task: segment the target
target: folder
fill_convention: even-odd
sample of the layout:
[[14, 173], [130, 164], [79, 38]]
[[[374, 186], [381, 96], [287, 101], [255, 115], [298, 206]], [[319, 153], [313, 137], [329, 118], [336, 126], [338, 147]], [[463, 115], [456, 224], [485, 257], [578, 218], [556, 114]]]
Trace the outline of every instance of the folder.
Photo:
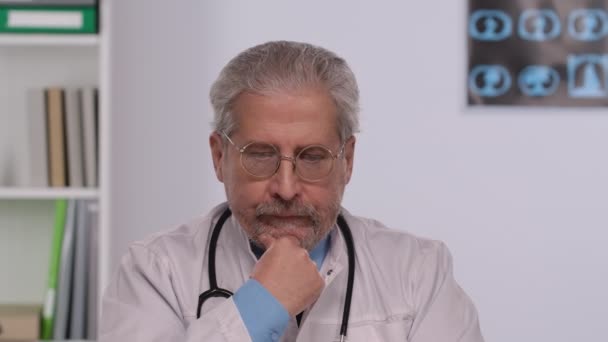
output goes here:
[[29, 130], [29, 157], [30, 161], [28, 186], [37, 187], [48, 187], [49, 183], [48, 158], [47, 154], [48, 148], [47, 126], [46, 117], [45, 95], [43, 90], [38, 88], [32, 88], [27, 90], [26, 94], [27, 104], [27, 114]]
[[49, 179], [51, 187], [63, 187], [67, 186], [67, 177], [66, 148], [65, 130], [64, 93], [62, 88], [54, 87], [46, 90], [46, 100], [48, 132], [48, 143], [49, 173], [50, 171]]
[[72, 339], [83, 340], [86, 338], [87, 320], [87, 288], [89, 256], [88, 244], [90, 227], [88, 223], [88, 206], [86, 200], [79, 200], [77, 203], [74, 248], [74, 265], [71, 292], [71, 297], [69, 327], [69, 336], [65, 337]]
[[64, 90], [65, 92], [65, 105], [67, 150], [68, 183], [70, 187], [84, 187], [84, 159], [83, 145], [82, 118], [79, 92], [77, 88], [68, 88]]
[[11, 5], [4, 5], [0, 3], [0, 33], [35, 33], [42, 34], [47, 33], [51, 34], [55, 33], [72, 34], [93, 34], [98, 32], [98, 21], [97, 8], [93, 6], [80, 7], [70, 6], [47, 6], [43, 7]]
[[87, 246], [88, 254], [87, 285], [87, 306], [86, 339], [94, 341], [98, 338], [97, 334], [98, 314], [98, 290], [97, 286], [98, 280], [98, 265], [99, 223], [99, 207], [97, 201], [86, 201], [87, 207], [87, 223], [89, 230], [89, 238]]
[[55, 200], [55, 213], [53, 237], [51, 251], [51, 255], [49, 261], [48, 286], [42, 316], [41, 335], [41, 339], [47, 340], [52, 339], [53, 335], [54, 319], [56, 302], [56, 295], [59, 272], [59, 267], [61, 255], [62, 244], [65, 226], [67, 201], [63, 199]]
[[58, 281], [54, 324], [53, 335], [53, 340], [64, 340], [68, 338], [69, 328], [69, 321], [71, 305], [72, 287], [74, 258], [74, 254], [77, 217], [77, 204], [76, 200], [70, 200], [68, 204], [62, 243], [61, 248], [61, 254], [59, 270], [59, 279]]
[[93, 87], [85, 87], [80, 89], [81, 99], [82, 121], [83, 137], [85, 184], [86, 187], [96, 187], [98, 184], [98, 137], [97, 90]]
[[97, 5], [98, 1], [96, 0], [0, 0], [0, 5], [27, 6], [35, 6], [39, 7], [50, 6], [93, 6]]

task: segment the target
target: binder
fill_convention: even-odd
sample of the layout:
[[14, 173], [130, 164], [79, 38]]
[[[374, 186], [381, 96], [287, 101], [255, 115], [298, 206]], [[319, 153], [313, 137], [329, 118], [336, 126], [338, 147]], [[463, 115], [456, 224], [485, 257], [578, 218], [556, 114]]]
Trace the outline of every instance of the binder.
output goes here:
[[74, 252], [74, 266], [72, 282], [71, 303], [69, 326], [69, 339], [83, 340], [86, 338], [87, 308], [87, 271], [89, 260], [88, 249], [89, 231], [90, 227], [88, 224], [88, 207], [86, 199], [77, 201], [77, 208], [75, 229]]
[[70, 200], [68, 204], [63, 237], [59, 270], [59, 278], [57, 291], [55, 316], [53, 332], [53, 340], [64, 340], [68, 338], [69, 328], [69, 322], [71, 303], [72, 286], [76, 227], [77, 204], [76, 200]]
[[0, 5], [25, 6], [35, 6], [39, 7], [52, 6], [93, 6], [97, 5], [98, 1], [96, 0], [0, 0]]
[[87, 242], [88, 257], [87, 282], [87, 306], [86, 339], [94, 341], [98, 338], [97, 334], [98, 314], [98, 290], [97, 286], [98, 280], [98, 254], [99, 234], [98, 230], [99, 216], [99, 207], [97, 201], [87, 201], [87, 223], [89, 227], [89, 239]]
[[67, 142], [67, 154], [68, 178], [68, 183], [70, 187], [84, 187], [84, 182], [83, 141], [81, 106], [80, 107], [79, 91], [75, 88], [67, 88], [65, 91], [65, 107]]
[[0, 33], [37, 33], [90, 34], [97, 33], [98, 19], [97, 12], [97, 8], [93, 6], [82, 7], [68, 6], [48, 6], [44, 7], [30, 6], [6, 5], [0, 4]]
[[80, 88], [82, 111], [83, 143], [84, 155], [85, 183], [85, 187], [96, 187], [98, 184], [98, 137], [97, 112], [96, 89], [92, 87]]
[[64, 122], [65, 118], [64, 111], [64, 96], [62, 88], [51, 88], [46, 90], [46, 102], [48, 130], [48, 144], [49, 168], [50, 174], [49, 178], [51, 187], [63, 187], [67, 186], [67, 177], [66, 152]]
[[41, 89], [36, 89], [32, 88], [27, 90], [26, 96], [27, 102], [27, 114], [29, 130], [29, 154], [30, 160], [28, 185], [34, 187], [48, 187], [48, 165], [47, 158], [48, 144], [45, 100], [44, 91]]
[[66, 217], [66, 213], [67, 201], [63, 199], [55, 200], [55, 213], [53, 238], [49, 262], [48, 285], [42, 316], [41, 335], [41, 339], [46, 340], [52, 339], [53, 335], [54, 320], [55, 316], [56, 296], [57, 287], [59, 272], [59, 267]]

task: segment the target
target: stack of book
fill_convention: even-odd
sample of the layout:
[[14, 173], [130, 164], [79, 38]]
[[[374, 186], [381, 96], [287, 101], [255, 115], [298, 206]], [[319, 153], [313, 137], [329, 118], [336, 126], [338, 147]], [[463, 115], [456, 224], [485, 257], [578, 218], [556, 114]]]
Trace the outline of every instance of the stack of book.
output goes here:
[[49, 226], [53, 226], [50, 256], [48, 260], [48, 275], [44, 300], [43, 304], [0, 304], [0, 341], [67, 340], [89, 340], [93, 341], [97, 338], [98, 302], [98, 224], [99, 212], [97, 200], [70, 200], [60, 199], [55, 201], [55, 213], [54, 222], [49, 222]]
[[24, 33], [47, 34], [94, 34], [98, 32], [99, 14], [97, 0], [0, 0], [0, 33]]
[[97, 89], [93, 87], [68, 88], [56, 87], [41, 89], [29, 89], [27, 93], [27, 102], [30, 137], [29, 141], [30, 159], [30, 166], [29, 185], [33, 187], [96, 187], [98, 183], [98, 120]]
[[48, 281], [46, 297], [42, 312], [42, 321], [40, 335], [41, 340], [64, 340], [69, 339], [86, 340], [95, 340], [97, 332], [97, 299], [98, 295], [97, 284], [98, 280], [97, 276], [98, 268], [97, 258], [98, 244], [98, 205], [96, 201], [88, 200], [56, 200], [55, 219], [51, 255], [49, 259]]

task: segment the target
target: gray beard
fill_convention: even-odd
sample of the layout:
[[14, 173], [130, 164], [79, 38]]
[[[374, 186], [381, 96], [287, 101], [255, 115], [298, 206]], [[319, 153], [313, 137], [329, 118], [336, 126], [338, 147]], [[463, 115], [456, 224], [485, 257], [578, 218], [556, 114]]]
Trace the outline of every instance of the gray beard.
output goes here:
[[[261, 217], [265, 215], [287, 215], [300, 216], [306, 219], [310, 222], [310, 226], [306, 227], [292, 228], [295, 229], [312, 229], [312, 234], [307, 234], [305, 238], [300, 241], [300, 246], [309, 251], [313, 249], [322, 239], [326, 237], [335, 223], [339, 213], [340, 203], [339, 199], [328, 208], [329, 222], [326, 223], [322, 222], [322, 215], [313, 206], [295, 201], [284, 201], [280, 199], [276, 199], [269, 203], [262, 203], [257, 206], [255, 218], [251, 225], [253, 229], [253, 234], [249, 238], [257, 247], [264, 248], [258, 237], [270, 231], [272, 228], [262, 222]], [[245, 217], [242, 212], [240, 216]]]

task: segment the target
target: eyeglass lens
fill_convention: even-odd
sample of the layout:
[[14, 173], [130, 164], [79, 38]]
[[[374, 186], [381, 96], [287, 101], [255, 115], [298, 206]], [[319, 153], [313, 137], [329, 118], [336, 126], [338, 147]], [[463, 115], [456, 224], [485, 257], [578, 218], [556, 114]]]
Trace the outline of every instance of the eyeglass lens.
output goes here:
[[[241, 159], [243, 167], [251, 174], [258, 177], [268, 177], [274, 174], [277, 170], [282, 159], [281, 155], [274, 145], [263, 143], [252, 143], [244, 148], [242, 152]], [[319, 146], [309, 146], [299, 152], [295, 158], [296, 170], [299, 176], [306, 180], [318, 180], [328, 175], [332, 171], [334, 159], [331, 152], [326, 148]]]

